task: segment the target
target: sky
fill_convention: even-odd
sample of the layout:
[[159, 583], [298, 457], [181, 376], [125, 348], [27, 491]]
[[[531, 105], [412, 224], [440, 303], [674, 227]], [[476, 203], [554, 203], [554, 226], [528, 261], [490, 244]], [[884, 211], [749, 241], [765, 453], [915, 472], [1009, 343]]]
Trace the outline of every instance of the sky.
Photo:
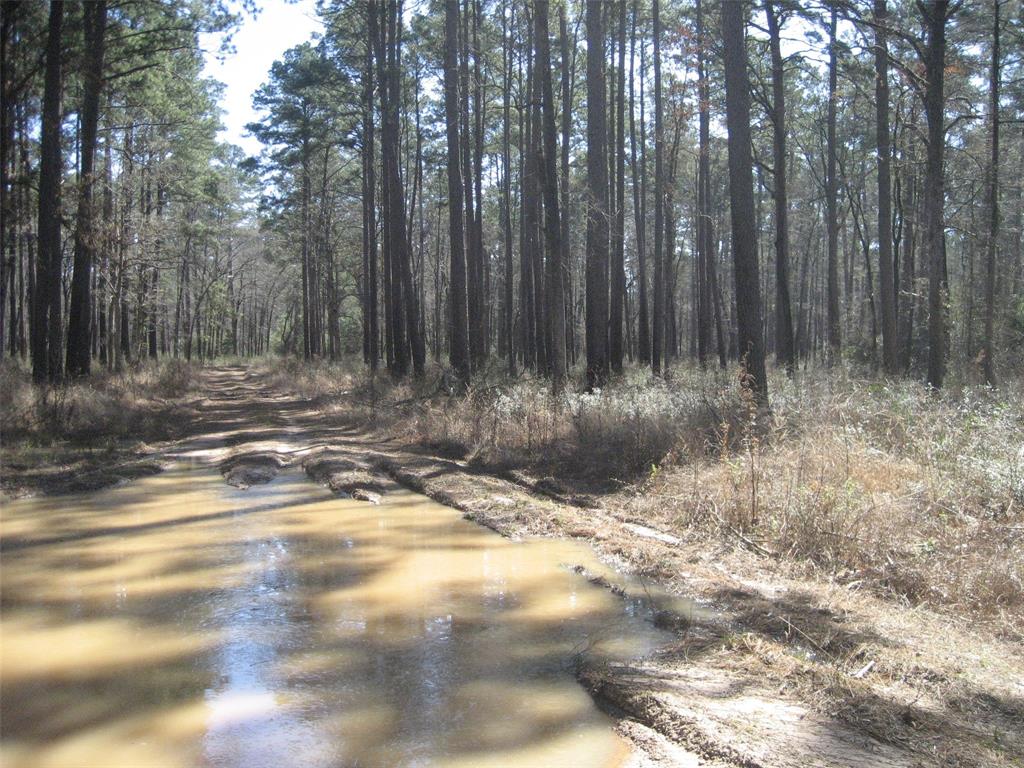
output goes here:
[[246, 13], [231, 40], [235, 53], [219, 54], [221, 35], [204, 36], [202, 44], [206, 53], [203, 74], [224, 83], [225, 89], [221, 103], [224, 113], [221, 118], [224, 126], [219, 138], [239, 146], [249, 155], [258, 154], [262, 145], [245, 131], [245, 125], [258, 119], [259, 115], [252, 109], [252, 94], [266, 81], [271, 65], [288, 49], [309, 39], [322, 28], [315, 14], [315, 0], [298, 0], [292, 3], [281, 0], [258, 0], [259, 12], [255, 18]]

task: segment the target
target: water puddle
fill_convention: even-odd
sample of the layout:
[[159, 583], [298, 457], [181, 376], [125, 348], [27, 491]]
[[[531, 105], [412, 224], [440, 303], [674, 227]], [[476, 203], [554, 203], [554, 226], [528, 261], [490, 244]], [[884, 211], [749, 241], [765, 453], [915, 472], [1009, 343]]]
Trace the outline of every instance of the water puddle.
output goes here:
[[668, 638], [648, 621], [650, 606], [640, 598], [624, 599], [565, 566], [578, 563], [590, 574], [608, 573], [588, 548], [567, 541], [512, 542], [461, 518], [457, 512], [395, 486], [378, 505], [336, 498], [292, 469], [248, 492], [229, 488], [216, 470], [178, 469], [94, 494], [13, 502], [2, 510], [0, 697], [2, 704], [0, 762], [9, 768], [61, 766], [385, 766], [615, 766], [625, 758], [626, 747], [572, 676], [573, 659], [582, 652], [620, 658], [646, 653]]

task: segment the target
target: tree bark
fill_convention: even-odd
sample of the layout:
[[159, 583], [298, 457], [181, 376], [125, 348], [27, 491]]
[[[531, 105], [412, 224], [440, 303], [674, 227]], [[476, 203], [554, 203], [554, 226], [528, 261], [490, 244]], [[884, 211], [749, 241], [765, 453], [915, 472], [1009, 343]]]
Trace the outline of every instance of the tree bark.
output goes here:
[[504, 245], [504, 279], [502, 297], [503, 323], [502, 331], [503, 347], [507, 357], [508, 374], [512, 376], [516, 373], [513, 294], [514, 268], [512, 217], [510, 132], [512, 73], [512, 36], [508, 26], [514, 23], [514, 5], [510, 11], [511, 17], [508, 21], [502, 11], [503, 55], [503, 78], [502, 101], [503, 126], [502, 131], [502, 221]]
[[61, 145], [62, 93], [62, 41], [64, 6], [63, 0], [54, 0], [50, 5], [45, 61], [44, 90], [42, 106], [38, 206], [38, 251], [35, 295], [33, 299], [33, 322], [32, 345], [33, 379], [37, 382], [61, 380], [61, 193], [62, 162]]
[[653, 0], [652, 6], [653, 38], [654, 97], [655, 105], [655, 168], [654, 263], [654, 282], [652, 342], [652, 369], [655, 374], [660, 374], [664, 347], [665, 317], [665, 297], [664, 238], [665, 200], [663, 102], [661, 74], [661, 56], [660, 41], [661, 35], [660, 12], [660, 0]]
[[[634, 217], [637, 258], [637, 337], [638, 357], [641, 363], [650, 363], [650, 327], [648, 311], [647, 273], [646, 254], [645, 182], [646, 164], [642, 160], [638, 168], [637, 149], [637, 134], [635, 116], [635, 100], [634, 69], [638, 8], [638, 0], [633, 0], [631, 26], [630, 49], [629, 102], [631, 165]], [[646, 141], [643, 117], [644, 112], [643, 95], [643, 44], [641, 41], [641, 64], [640, 79], [641, 83], [640, 104], [641, 117], [640, 144], [640, 153], [643, 158], [643, 148]]]
[[623, 364], [623, 305], [626, 291], [624, 258], [625, 254], [625, 134], [624, 130], [625, 116], [625, 35], [626, 23], [625, 0], [618, 0], [618, 30], [616, 84], [614, 112], [614, 145], [613, 149], [614, 165], [613, 179], [614, 199], [614, 218], [612, 224], [611, 253], [609, 353], [611, 369], [621, 373]]
[[826, 360], [830, 365], [838, 361], [841, 355], [841, 321], [839, 295], [838, 260], [838, 183], [836, 166], [837, 78], [837, 6], [833, 0], [830, 3], [829, 39], [829, 74], [827, 116], [826, 176], [825, 181], [827, 228], [828, 239], [827, 262], [826, 314], [827, 340]]
[[750, 98], [745, 40], [743, 3], [727, 2], [722, 5], [721, 16], [726, 93], [726, 116], [729, 145], [728, 156], [731, 205], [732, 242], [736, 289], [737, 337], [740, 357], [748, 386], [759, 406], [768, 407], [768, 399], [761, 317], [761, 301], [755, 223], [750, 124]]
[[887, 0], [874, 0], [875, 44], [875, 94], [878, 203], [879, 271], [881, 305], [882, 349], [883, 367], [885, 372], [891, 375], [896, 373], [898, 344], [893, 245], [891, 178], [891, 152], [889, 118], [888, 46], [885, 26], [888, 22]]
[[458, 53], [459, 0], [445, 0], [444, 94], [446, 128], [449, 225], [450, 277], [449, 297], [450, 313], [450, 362], [463, 386], [468, 384], [470, 372], [468, 333], [468, 315], [466, 289], [466, 267], [464, 247], [462, 184], [460, 165], [461, 151], [459, 130]]
[[944, 204], [944, 164], [945, 132], [944, 111], [945, 31], [950, 12], [949, 0], [936, 0], [926, 3], [919, 0], [918, 8], [924, 19], [927, 30], [927, 43], [925, 54], [926, 83], [924, 97], [927, 131], [926, 176], [924, 188], [923, 213], [926, 259], [929, 267], [928, 320], [928, 333], [929, 347], [927, 381], [934, 389], [940, 389], [944, 383], [946, 360], [946, 296], [947, 290], [946, 271]]
[[705, 28], [702, 1], [697, 0], [696, 13], [698, 100], [699, 125], [698, 132], [697, 205], [695, 230], [697, 255], [696, 275], [697, 285], [696, 299], [697, 343], [698, 362], [703, 368], [706, 364], [711, 344], [711, 331], [713, 307], [710, 276], [711, 256], [710, 167], [710, 91], [707, 73]]
[[541, 86], [543, 132], [543, 161], [541, 170], [544, 206], [544, 227], [547, 255], [547, 320], [549, 329], [550, 365], [553, 394], [558, 395], [563, 387], [566, 370], [564, 294], [564, 258], [558, 196], [557, 145], [555, 111], [550, 54], [548, 0], [537, 0], [535, 7], [535, 37], [536, 59], [535, 69], [539, 74]]
[[607, 117], [605, 73], [605, 34], [603, 17], [605, 8], [604, 0], [586, 0], [587, 65], [587, 179], [588, 195], [587, 220], [586, 297], [586, 336], [587, 386], [591, 389], [601, 386], [607, 377], [608, 367], [608, 257], [609, 251]]
[[97, 0], [83, 4], [83, 21], [85, 52], [83, 75], [83, 98], [81, 112], [81, 166], [72, 284], [71, 289], [67, 346], [67, 371], [73, 378], [89, 375], [91, 363], [91, 275], [98, 243], [98, 233], [95, 224], [94, 198], [95, 178], [95, 159], [100, 98], [103, 83], [104, 47], [107, 8], [105, 0]]
[[984, 346], [982, 354], [982, 369], [985, 382], [990, 386], [996, 386], [994, 354], [994, 331], [996, 266], [1000, 225], [999, 216], [999, 175], [998, 171], [1000, 146], [999, 129], [1000, 67], [1000, 7], [1003, 0], [993, 0], [993, 29], [990, 76], [989, 108], [990, 132], [990, 162], [988, 172], [988, 201], [989, 229], [987, 234], [985, 291]]
[[765, 10], [770, 39], [773, 101], [772, 106], [774, 180], [776, 280], [776, 321], [775, 334], [777, 363], [785, 368], [790, 377], [795, 373], [795, 352], [789, 277], [789, 246], [786, 113], [785, 98], [784, 66], [780, 40], [780, 19], [773, 0], [766, 0]]
[[565, 330], [566, 367], [570, 356], [575, 361], [573, 320], [574, 316], [571, 306], [571, 279], [572, 271], [570, 225], [571, 204], [570, 191], [570, 145], [571, 141], [574, 70], [575, 55], [570, 55], [570, 44], [568, 35], [565, 4], [559, 8], [559, 33], [560, 37], [562, 110], [561, 119], [561, 173], [560, 180], [562, 201], [560, 211], [562, 234], [561, 238], [562, 256], [562, 294], [563, 316], [562, 325]]
[[[374, 80], [372, 43], [367, 42], [363, 86], [363, 132], [362, 143], [363, 165], [363, 220], [365, 320], [365, 357], [372, 372], [377, 370], [380, 356], [379, 343], [378, 278], [377, 272], [378, 258], [377, 249], [375, 149], [373, 102]], [[366, 12], [373, 13], [372, 7]]]

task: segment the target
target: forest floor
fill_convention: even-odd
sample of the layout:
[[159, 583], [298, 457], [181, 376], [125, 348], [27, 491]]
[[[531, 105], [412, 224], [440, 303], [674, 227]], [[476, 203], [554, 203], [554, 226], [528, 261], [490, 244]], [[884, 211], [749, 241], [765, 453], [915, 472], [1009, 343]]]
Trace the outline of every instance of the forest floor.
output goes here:
[[[567, 471], [564, 476], [457, 455], [445, 441], [396, 427], [403, 408], [395, 403], [396, 418], [355, 418], [350, 406], [366, 394], [343, 390], [311, 395], [274, 372], [245, 366], [201, 370], [193, 386], [138, 406], [131, 423], [174, 421], [173, 429], [126, 434], [120, 421], [114, 437], [64, 440], [59, 448], [5, 438], [0, 458], [5, 493], [77, 491], [155, 470], [182, 439], [201, 437], [226, 447], [220, 459], [227, 481], [242, 485], [264, 481], [287, 464], [302, 462], [313, 479], [333, 482], [339, 469], [351, 479], [383, 473], [507, 537], [552, 536], [586, 541], [608, 563], [649, 583], [652, 595], [675, 595], [692, 602], [692, 610], [660, 610], [655, 621], [675, 633], [675, 640], [650, 658], [606, 667], [581, 658], [576, 674], [637, 750], [634, 765], [794, 766], [1024, 766], [1024, 651], [1016, 620], [989, 621], [921, 601], [914, 604], [864, 586], [865, 578], [839, 579], [822, 568], [806, 567], [733, 526], [690, 528], [646, 505], [681, 508], [694, 500], [651, 479], [601, 488]], [[626, 587], [595, 576], [593, 581], [619, 595]], [[53, 468], [57, 456], [65, 469]]]

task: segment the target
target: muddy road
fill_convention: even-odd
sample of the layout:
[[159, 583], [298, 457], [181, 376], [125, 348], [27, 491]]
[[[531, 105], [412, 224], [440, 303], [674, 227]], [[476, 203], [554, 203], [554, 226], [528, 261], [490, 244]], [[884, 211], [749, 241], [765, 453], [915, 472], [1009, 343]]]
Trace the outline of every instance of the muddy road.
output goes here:
[[9, 766], [261, 766], [434, 765], [457, 766], [622, 765], [632, 750], [574, 677], [578, 658], [625, 660], [646, 655], [673, 637], [654, 625], [650, 601], [627, 597], [590, 583], [579, 571], [598, 573], [604, 569], [586, 545], [554, 539], [513, 542], [369, 470], [355, 471], [306, 444], [299, 409], [262, 392], [237, 370], [211, 373], [202, 435], [165, 455], [165, 472], [98, 492], [23, 500], [5, 506], [2, 527], [2, 642], [3, 764]]
[[814, 582], [782, 578], [765, 563], [750, 565], [648, 527], [610, 500], [580, 505], [524, 477], [495, 476], [331, 417], [322, 405], [273, 388], [265, 374], [239, 367], [205, 369], [201, 399], [189, 404], [185, 440], [161, 446], [145, 459], [163, 471], [98, 490], [4, 502], [0, 530], [0, 761], [9, 766], [368, 766], [413, 765], [518, 766], [844, 766], [1019, 765], [1024, 750], [1020, 647], [950, 627], [933, 617]]

